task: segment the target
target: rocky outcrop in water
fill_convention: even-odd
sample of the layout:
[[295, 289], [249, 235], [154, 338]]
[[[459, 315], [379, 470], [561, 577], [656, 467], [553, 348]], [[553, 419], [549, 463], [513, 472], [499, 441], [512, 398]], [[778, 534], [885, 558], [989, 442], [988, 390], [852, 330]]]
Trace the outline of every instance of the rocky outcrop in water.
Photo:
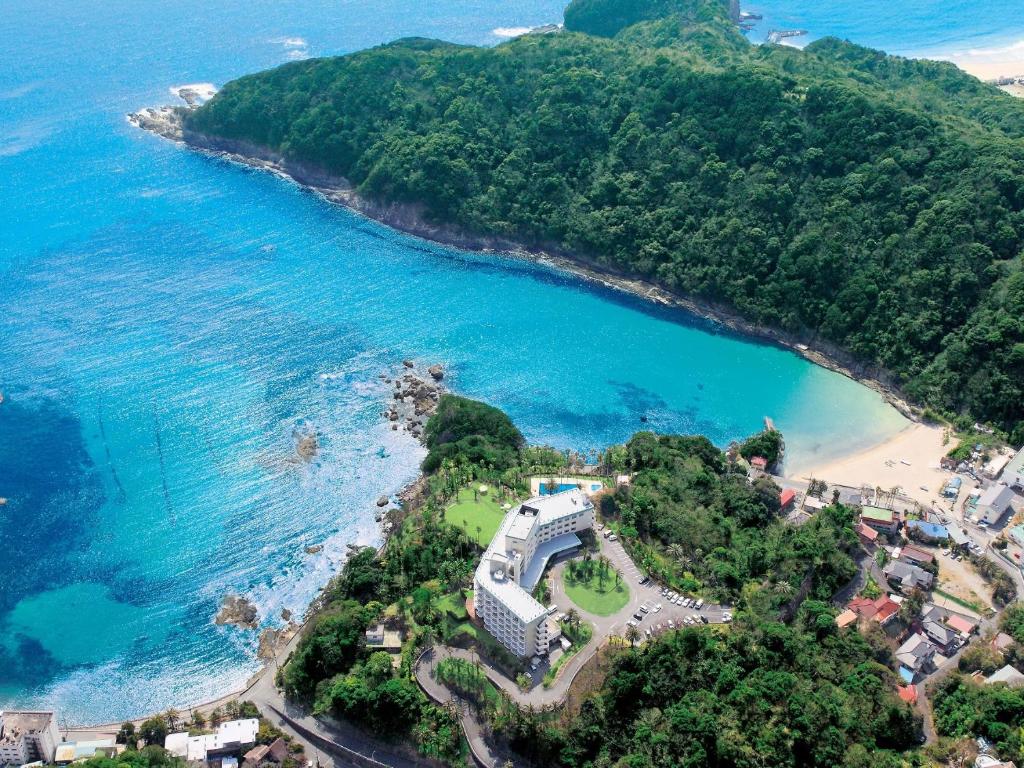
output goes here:
[[215, 619], [216, 625], [233, 625], [247, 629], [256, 629], [258, 622], [258, 612], [256, 606], [244, 597], [236, 595], [227, 595], [222, 601], [220, 609]]
[[317, 454], [319, 447], [317, 436], [314, 434], [299, 435], [296, 442], [296, 450], [300, 458], [306, 461], [312, 460]]
[[[428, 368], [429, 378], [422, 377], [413, 371], [412, 361], [407, 360], [402, 363], [407, 370], [393, 380], [392, 404], [384, 411], [384, 417], [391, 422], [393, 430], [404, 429], [418, 439], [422, 439], [423, 429], [427, 420], [436, 410], [444, 389], [440, 382], [444, 375], [443, 367], [435, 364]], [[382, 380], [391, 381], [388, 377], [382, 375]]]

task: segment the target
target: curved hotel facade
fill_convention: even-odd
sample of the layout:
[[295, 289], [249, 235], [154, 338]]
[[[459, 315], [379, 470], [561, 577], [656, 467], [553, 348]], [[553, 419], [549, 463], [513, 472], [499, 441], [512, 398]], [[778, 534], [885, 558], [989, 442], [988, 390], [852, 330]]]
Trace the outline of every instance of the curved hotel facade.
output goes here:
[[560, 493], [532, 498], [509, 511], [483, 555], [474, 579], [474, 609], [487, 630], [512, 653], [520, 657], [546, 653], [550, 644], [562, 634], [559, 626], [549, 618], [546, 607], [531, 596], [549, 560], [556, 555], [579, 548], [581, 544], [577, 532], [593, 527], [594, 507], [587, 495], [577, 488]]

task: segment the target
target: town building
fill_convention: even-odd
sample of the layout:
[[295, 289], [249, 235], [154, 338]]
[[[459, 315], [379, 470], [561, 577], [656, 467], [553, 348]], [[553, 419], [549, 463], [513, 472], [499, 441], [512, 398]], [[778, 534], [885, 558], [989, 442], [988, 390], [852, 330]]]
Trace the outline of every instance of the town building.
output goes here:
[[593, 527], [594, 507], [587, 495], [576, 488], [556, 494], [531, 498], [508, 512], [483, 555], [474, 578], [474, 611], [487, 630], [514, 655], [524, 657], [546, 653], [551, 643], [561, 637], [560, 627], [548, 616], [547, 608], [530, 596], [551, 557], [580, 548], [581, 542], [576, 533]]
[[240, 754], [243, 747], [254, 744], [259, 730], [259, 722], [257, 718], [230, 721], [219, 724], [213, 734], [191, 736], [186, 732], [169, 734], [165, 739], [164, 748], [171, 754], [189, 761], [205, 761], [209, 758]]
[[116, 743], [115, 739], [111, 737], [105, 739], [87, 740], [63, 743], [58, 746], [54, 756], [53, 763], [57, 765], [65, 765], [98, 756], [113, 757], [126, 749], [125, 745]]
[[978, 522], [988, 525], [996, 525], [1008, 513], [1012, 511], [1011, 503], [1014, 496], [1013, 492], [1007, 485], [999, 484], [993, 484], [982, 493], [978, 500], [974, 516]]
[[901, 667], [900, 672], [901, 677], [908, 683], [912, 682], [915, 675], [924, 670], [932, 663], [936, 649], [921, 633], [913, 633], [897, 650], [895, 656]]
[[1004, 468], [1001, 479], [1009, 487], [1024, 491], [1024, 447], [1022, 447], [1014, 456]]
[[995, 480], [1004, 472], [1012, 457], [1001, 453], [994, 456], [982, 467], [981, 472], [985, 477]]
[[244, 756], [243, 768], [258, 768], [269, 765], [281, 765], [289, 755], [288, 744], [280, 737], [268, 745], [259, 745], [248, 751]]
[[36, 761], [53, 763], [57, 748], [62, 739], [57, 727], [55, 714], [51, 711], [8, 711], [0, 711], [0, 765], [22, 765]]
[[1021, 687], [1024, 683], [1024, 675], [1014, 667], [1010, 665], [1006, 665], [994, 673], [985, 678], [986, 684], [1005, 683], [1010, 687]]
[[848, 605], [848, 609], [865, 621], [873, 621], [882, 625], [888, 623], [899, 611], [899, 604], [886, 595], [884, 595], [876, 599], [872, 599], [864, 597], [855, 597]]
[[903, 591], [909, 591], [916, 588], [929, 589], [932, 585], [934, 577], [931, 573], [917, 566], [898, 560], [893, 560], [884, 568], [883, 572], [889, 583]]
[[1012, 647], [1015, 643], [1013, 637], [1003, 632], [998, 632], [992, 639], [991, 643], [992, 647], [1001, 652], [1004, 652]]
[[907, 536], [928, 542], [940, 543], [946, 541], [949, 537], [949, 531], [946, 526], [923, 520], [912, 519], [906, 521]]
[[874, 547], [877, 543], [879, 532], [862, 521], [858, 525], [857, 529], [858, 535], [861, 541], [862, 545], [868, 548]]
[[909, 545], [902, 548], [899, 559], [906, 562], [919, 566], [934, 563], [935, 559], [934, 555], [918, 547]]
[[893, 510], [867, 505], [862, 507], [861, 514], [861, 522], [882, 533], [893, 534], [897, 531], [899, 521], [898, 516]]

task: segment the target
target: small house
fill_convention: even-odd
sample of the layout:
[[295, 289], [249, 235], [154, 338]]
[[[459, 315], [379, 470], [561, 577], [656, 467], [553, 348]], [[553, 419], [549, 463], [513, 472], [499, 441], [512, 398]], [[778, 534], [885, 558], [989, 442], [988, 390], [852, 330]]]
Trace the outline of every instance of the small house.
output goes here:
[[780, 493], [780, 510], [785, 511], [793, 504], [796, 497], [796, 491], [790, 488], [785, 488]]
[[933, 575], [920, 567], [898, 560], [893, 560], [882, 570], [890, 584], [902, 591], [909, 591], [917, 588], [930, 589], [933, 582]]
[[1024, 447], [1022, 447], [1007, 464], [1003, 471], [1001, 481], [1010, 487], [1020, 490], [1024, 490]]
[[913, 633], [897, 650], [895, 656], [901, 667], [915, 675], [930, 666], [933, 660], [936, 648], [920, 633]]
[[934, 563], [935, 559], [934, 555], [920, 548], [913, 545], [908, 545], [902, 549], [900, 556], [901, 560], [920, 566], [928, 564]]
[[763, 457], [759, 456], [755, 456], [751, 458], [750, 463], [751, 467], [756, 471], [761, 472], [765, 472], [767, 469], [767, 460]]
[[871, 547], [875, 545], [879, 535], [878, 531], [863, 522], [860, 522], [857, 529], [858, 535], [862, 543], [866, 547]]
[[1021, 687], [1024, 683], [1024, 675], [1013, 666], [1007, 665], [985, 678], [986, 684], [1004, 683], [1013, 688]]

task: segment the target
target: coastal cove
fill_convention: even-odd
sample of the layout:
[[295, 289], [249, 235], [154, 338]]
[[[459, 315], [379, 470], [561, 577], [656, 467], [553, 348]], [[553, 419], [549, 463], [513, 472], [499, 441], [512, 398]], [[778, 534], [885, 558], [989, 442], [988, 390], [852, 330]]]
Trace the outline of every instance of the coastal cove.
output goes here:
[[167, 101], [169, 85], [210, 79], [219, 85], [240, 75], [296, 59], [351, 51], [415, 33], [483, 46], [561, 17], [564, 2], [440, 3], [423, 8], [394, 0], [357, 6], [315, 1], [295, 10], [270, 3], [173, 4], [162, 0], [130, 17], [123, 2], [86, 11], [73, 4], [18, 3], [0, 22], [6, 66], [0, 73], [0, 105], [11, 121], [0, 129], [0, 203], [8, 213], [0, 243], [0, 363], [0, 539], [18, 554], [0, 564], [0, 711], [6, 706], [57, 708], [70, 724], [109, 722], [214, 699], [241, 688], [259, 669], [257, 632], [213, 623], [224, 595], [241, 594], [256, 607], [259, 630], [297, 620], [345, 560], [351, 544], [380, 545], [377, 502], [416, 479], [424, 448], [382, 418], [394, 392], [382, 379], [413, 359], [419, 372], [443, 362], [447, 389], [494, 404], [510, 414], [529, 442], [591, 453], [643, 429], [707, 435], [718, 446], [758, 430], [768, 415], [787, 437], [787, 469], [792, 475], [871, 450], [908, 430], [907, 408], [882, 371], [856, 369], [837, 349], [799, 349], [801, 340], [757, 329], [718, 307], [699, 305], [559, 254], [520, 252], [510, 242], [482, 241], [420, 225], [413, 210], [377, 208], [353, 197], [343, 183], [238, 147], [209, 145], [202, 154], [146, 134], [124, 121], [125, 114]]

